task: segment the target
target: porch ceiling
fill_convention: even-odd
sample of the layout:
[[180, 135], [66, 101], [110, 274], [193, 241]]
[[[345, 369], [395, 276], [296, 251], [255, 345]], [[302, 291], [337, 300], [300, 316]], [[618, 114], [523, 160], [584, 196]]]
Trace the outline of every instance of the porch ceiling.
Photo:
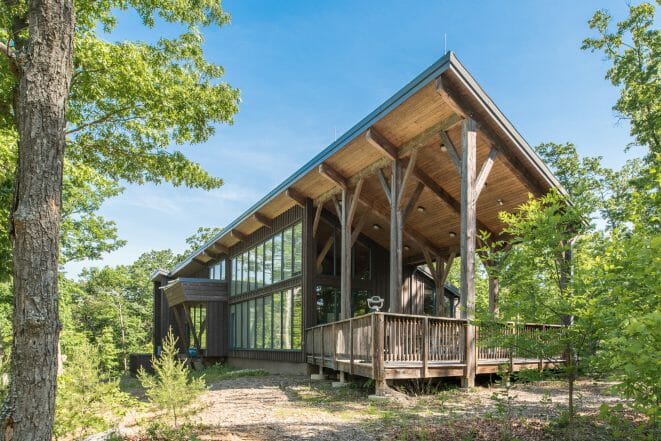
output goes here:
[[[460, 223], [458, 210], [460, 197], [460, 177], [449, 153], [441, 149], [444, 131], [461, 156], [461, 120], [468, 115], [478, 123], [477, 142], [477, 174], [493, 148], [497, 150], [495, 161], [477, 203], [478, 229], [487, 230], [498, 236], [504, 228], [497, 215], [501, 211], [513, 211], [532, 194], [538, 196], [555, 186], [564, 192], [556, 179], [451, 52], [449, 53], [316, 157], [172, 271], [171, 276], [204, 263], [204, 251], [214, 247], [223, 251], [240, 241], [241, 234], [250, 234], [263, 226], [258, 217], [273, 218], [308, 197], [334, 214], [335, 206], [331, 199], [341, 191], [340, 186], [320, 173], [318, 168], [321, 163], [336, 171], [349, 186], [355, 186], [362, 177], [364, 182], [354, 225], [365, 217], [362, 233], [387, 248], [389, 244], [389, 204], [378, 177], [379, 169], [388, 177], [390, 173], [391, 153], [407, 160], [416, 155], [415, 167], [404, 191], [404, 201], [412, 194], [420, 181], [424, 184], [420, 197], [404, 226], [404, 261], [421, 255], [421, 242], [438, 251], [458, 247]], [[377, 148], [366, 137], [369, 130], [374, 131], [392, 146], [388, 152]]]

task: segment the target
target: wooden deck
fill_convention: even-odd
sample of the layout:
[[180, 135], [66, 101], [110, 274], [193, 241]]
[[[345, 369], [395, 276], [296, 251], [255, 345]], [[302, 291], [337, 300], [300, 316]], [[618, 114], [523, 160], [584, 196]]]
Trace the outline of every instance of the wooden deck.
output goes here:
[[[412, 379], [442, 377], [461, 377], [465, 375], [467, 320], [386, 313], [372, 313], [363, 316], [308, 328], [306, 332], [306, 362], [312, 365], [383, 381], [393, 379]], [[521, 358], [507, 348], [489, 347], [477, 343], [476, 348], [476, 374], [497, 373], [500, 366], [511, 364], [512, 371], [551, 368], [564, 361], [560, 358]], [[560, 328], [560, 325], [526, 324], [518, 332], [537, 334]], [[503, 327], [501, 331], [490, 331], [507, 333], [516, 332], [513, 328]]]

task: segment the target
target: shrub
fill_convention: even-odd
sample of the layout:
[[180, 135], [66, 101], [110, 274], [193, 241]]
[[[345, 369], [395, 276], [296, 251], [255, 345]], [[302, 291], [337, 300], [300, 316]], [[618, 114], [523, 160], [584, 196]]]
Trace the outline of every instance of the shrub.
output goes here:
[[141, 367], [138, 373], [138, 378], [145, 390], [150, 402], [158, 412], [171, 415], [174, 426], [178, 425], [178, 418], [182, 413], [183, 409], [194, 401], [205, 388], [204, 376], [192, 377], [185, 361], [177, 360], [176, 338], [169, 331], [164, 340], [161, 356], [152, 358], [154, 375], [150, 375]]

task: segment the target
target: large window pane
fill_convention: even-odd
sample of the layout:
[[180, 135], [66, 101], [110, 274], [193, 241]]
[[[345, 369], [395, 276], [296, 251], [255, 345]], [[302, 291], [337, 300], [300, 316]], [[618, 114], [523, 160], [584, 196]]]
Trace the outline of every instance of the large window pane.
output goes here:
[[293, 228], [290, 228], [284, 231], [283, 244], [283, 280], [286, 280], [292, 277], [293, 257]]
[[230, 335], [229, 336], [229, 340], [230, 348], [235, 348], [236, 346], [236, 305], [230, 305], [230, 318], [229, 331]]
[[248, 291], [248, 285], [249, 267], [248, 254], [247, 252], [242, 254], [242, 283], [241, 292], [243, 293]]
[[298, 223], [300, 224], [295, 225], [293, 231], [293, 239], [294, 243], [293, 245], [294, 251], [293, 274], [296, 275], [300, 274], [302, 271], [302, 223]]
[[339, 320], [339, 289], [330, 286], [318, 285], [316, 287], [316, 298], [317, 324], [324, 324]]
[[255, 264], [256, 256], [255, 249], [251, 249], [248, 253], [249, 259], [249, 274], [248, 281], [249, 283], [247, 291], [251, 291], [255, 289]]
[[244, 301], [241, 305], [241, 313], [243, 317], [243, 326], [241, 329], [242, 338], [242, 342], [241, 347], [245, 349], [248, 347], [248, 303]]
[[236, 274], [236, 258], [235, 258], [231, 260], [231, 278], [230, 291], [230, 295], [234, 295], [236, 292], [236, 279], [237, 281]]
[[272, 244], [272, 240], [268, 240], [264, 245], [264, 282], [266, 286], [270, 285], [273, 281], [272, 274], [273, 276], [273, 260], [272, 262], [273, 255], [272, 251], [273, 249]]
[[435, 315], [435, 294], [433, 285], [429, 283], [424, 283], [424, 315]]
[[255, 348], [255, 330], [256, 326], [255, 315], [255, 300], [250, 300], [248, 303], [249, 316], [248, 337], [248, 346], [251, 350]]
[[283, 292], [282, 304], [283, 308], [282, 317], [282, 349], [291, 349], [292, 347], [291, 333], [292, 317], [292, 290], [287, 290]]
[[293, 289], [293, 309], [292, 332], [292, 349], [296, 350], [301, 349], [302, 345], [302, 291], [301, 287], [297, 287]]
[[273, 284], [282, 280], [282, 234], [277, 234], [273, 239]]
[[362, 280], [371, 280], [371, 259], [370, 248], [357, 241], [353, 248], [353, 277]]
[[259, 298], [255, 300], [256, 304], [256, 343], [255, 345], [257, 349], [263, 349], [264, 345], [264, 317], [263, 298]]
[[272, 328], [273, 324], [273, 311], [272, 313], [273, 298], [272, 296], [268, 296], [264, 298], [264, 349], [271, 349], [273, 346]]
[[264, 286], [264, 245], [260, 244], [256, 249], [257, 256], [256, 259], [256, 286], [258, 289]]
[[371, 295], [371, 291], [367, 290], [354, 290], [353, 293], [352, 305], [353, 311], [353, 316], [358, 316], [366, 314], [370, 311], [367, 304], [367, 300]]
[[235, 331], [236, 347], [238, 348], [242, 348], [243, 336], [242, 330], [243, 328], [242, 305], [243, 304], [236, 304], [236, 333]]
[[281, 321], [282, 317], [282, 296], [280, 292], [276, 292], [273, 296], [273, 349], [281, 349], [282, 343], [282, 325]]

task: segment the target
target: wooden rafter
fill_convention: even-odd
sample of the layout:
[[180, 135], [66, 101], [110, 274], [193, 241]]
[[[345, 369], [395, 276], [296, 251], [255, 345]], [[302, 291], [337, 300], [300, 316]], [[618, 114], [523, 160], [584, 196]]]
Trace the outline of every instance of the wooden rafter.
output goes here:
[[214, 253], [228, 255], [230, 250], [226, 247], [216, 242], [216, 243], [213, 244], [209, 246], [207, 250], [214, 252]]
[[491, 128], [482, 120], [474, 107], [464, 99], [457, 95], [449, 88], [445, 82], [437, 80], [437, 92], [439, 92], [439, 87], [443, 90], [442, 95], [444, 100], [464, 115], [470, 115], [476, 122], [482, 135], [494, 146], [503, 157], [505, 166], [527, 187], [537, 196], [543, 195], [546, 191], [537, 178], [533, 176], [514, 154], [499, 144], [499, 138]]
[[325, 163], [319, 164], [318, 170], [320, 174], [344, 190], [348, 190], [349, 186], [348, 180], [332, 167]]
[[272, 228], [273, 220], [262, 214], [263, 213], [256, 212], [253, 216], [254, 219], [263, 226], [265, 227]]
[[[453, 114], [425, 130], [410, 140], [403, 143], [398, 149], [400, 159], [409, 156], [413, 151], [425, 146], [442, 131], [452, 128], [462, 120], [458, 115]], [[388, 156], [384, 156], [356, 173], [352, 177], [347, 178], [349, 187], [355, 186], [360, 178], [369, 178], [391, 163], [392, 159]], [[335, 187], [315, 199], [315, 206], [319, 203], [324, 203], [330, 200], [334, 196], [339, 194], [342, 189], [338, 187]]]
[[305, 207], [306, 203], [306, 197], [294, 188], [293, 187], [289, 187], [285, 192], [286, 196], [293, 200], [295, 202], [301, 207]]
[[376, 148], [388, 157], [393, 160], [398, 158], [398, 149], [388, 140], [382, 135], [373, 127], [368, 129], [365, 135], [366, 139], [368, 143]]
[[[422, 169], [416, 168], [413, 175], [421, 182], [435, 195], [450, 206], [456, 213], [460, 214], [461, 207], [460, 202], [451, 195], [430, 176], [425, 173]], [[477, 223], [479, 229], [488, 232], [493, 237], [495, 237], [493, 232], [482, 222], [478, 218]]]
[[435, 89], [438, 94], [453, 111], [455, 113], [463, 117], [466, 117], [466, 113], [452, 98], [448, 92], [448, 89], [445, 87], [443, 77], [439, 76], [435, 82]]
[[230, 233], [236, 239], [244, 242], [247, 241], [248, 237], [247, 235], [236, 229], [232, 229]]

